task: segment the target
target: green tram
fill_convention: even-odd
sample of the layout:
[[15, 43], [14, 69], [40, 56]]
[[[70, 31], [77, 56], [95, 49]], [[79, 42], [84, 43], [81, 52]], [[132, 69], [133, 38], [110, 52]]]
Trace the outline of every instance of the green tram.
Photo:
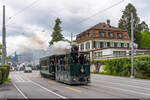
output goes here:
[[56, 80], [57, 81], [62, 82], [68, 84], [86, 84], [90, 83], [90, 68], [89, 57], [89, 53], [78, 52], [78, 51], [77, 47], [73, 47], [71, 50], [71, 52], [69, 53], [57, 55], [53, 55], [41, 58], [40, 61], [40, 72], [41, 76]]

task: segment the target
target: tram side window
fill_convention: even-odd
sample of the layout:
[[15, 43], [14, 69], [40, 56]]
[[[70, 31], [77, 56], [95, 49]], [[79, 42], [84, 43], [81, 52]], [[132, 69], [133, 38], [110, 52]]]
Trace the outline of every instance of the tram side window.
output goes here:
[[48, 61], [50, 62], [49, 67], [49, 72], [55, 72], [55, 68], [53, 60]]

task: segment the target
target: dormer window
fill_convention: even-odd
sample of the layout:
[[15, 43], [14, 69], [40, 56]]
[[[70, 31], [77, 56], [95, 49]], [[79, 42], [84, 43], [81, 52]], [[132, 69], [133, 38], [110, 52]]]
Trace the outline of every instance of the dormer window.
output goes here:
[[123, 34], [122, 33], [118, 33], [117, 35], [119, 39], [122, 39], [123, 38]]
[[112, 38], [114, 38], [114, 34], [113, 33], [109, 33], [109, 37]]
[[106, 33], [102, 32], [99, 32], [100, 37], [106, 38], [104, 37], [106, 37]]

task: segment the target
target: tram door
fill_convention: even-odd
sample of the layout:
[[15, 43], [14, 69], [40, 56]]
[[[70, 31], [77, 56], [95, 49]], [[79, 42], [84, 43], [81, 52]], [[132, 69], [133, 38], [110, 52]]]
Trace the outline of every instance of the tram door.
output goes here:
[[64, 56], [57, 56], [56, 61], [57, 61], [56, 64], [57, 62], [56, 67], [56, 80], [59, 81], [63, 81], [64, 79], [63, 74], [64, 74], [63, 70], [64, 64], [64, 58], [63, 60]]
[[68, 82], [70, 79], [69, 64], [68, 61], [69, 58], [67, 57], [70, 55], [64, 55], [60, 57], [57, 58], [59, 58], [58, 61], [56, 69], [56, 79], [57, 81]]

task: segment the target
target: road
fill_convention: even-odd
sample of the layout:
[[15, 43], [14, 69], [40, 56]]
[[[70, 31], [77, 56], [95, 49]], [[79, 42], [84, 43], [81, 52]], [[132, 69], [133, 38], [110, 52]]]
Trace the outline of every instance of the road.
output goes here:
[[110, 76], [104, 75], [100, 75], [92, 74], [91, 77], [91, 83], [88, 85], [84, 85], [72, 86], [54, 81], [49, 79], [43, 78], [40, 76], [39, 71], [33, 71], [33, 73], [13, 72], [11, 72], [10, 76], [12, 80], [11, 81], [8, 85], [7, 83], [6, 86], [0, 87], [0, 98], [47, 98], [64, 98], [62, 99], [69, 98], [150, 98], [150, 80], [134, 79], [127, 78], [121, 77]]

